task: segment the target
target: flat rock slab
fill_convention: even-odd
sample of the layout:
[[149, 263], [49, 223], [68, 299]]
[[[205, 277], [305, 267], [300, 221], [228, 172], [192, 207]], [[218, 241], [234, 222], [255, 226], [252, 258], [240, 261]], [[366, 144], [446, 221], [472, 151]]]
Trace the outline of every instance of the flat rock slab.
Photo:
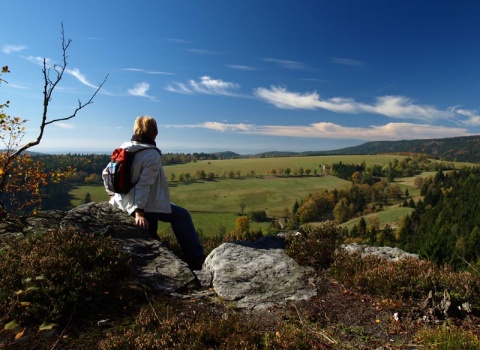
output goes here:
[[131, 254], [132, 258], [132, 262], [137, 271], [138, 276], [141, 281], [153, 289], [157, 291], [166, 293], [179, 291], [187, 285], [195, 281], [195, 277], [192, 273], [187, 264], [181, 260], [175, 255], [164, 247], [157, 241], [149, 241], [144, 238], [124, 238], [122, 239], [114, 239], [121, 246], [123, 250]]
[[145, 230], [141, 229], [136, 226], [133, 218], [124, 212], [111, 206], [107, 201], [100, 203], [90, 203], [79, 206], [69, 211], [62, 220], [60, 226], [64, 229], [71, 228], [86, 234], [103, 235], [111, 236], [114, 241], [118, 243], [122, 250], [130, 254], [139, 279], [146, 285], [159, 292], [169, 293], [179, 291], [196, 281], [196, 277], [189, 268], [187, 264], [162, 245], [160, 241], [152, 240]]
[[419, 258], [418, 254], [414, 254], [406, 252], [398, 248], [386, 247], [378, 247], [365, 245], [361, 244], [354, 243], [348, 244], [341, 245], [341, 248], [345, 250], [350, 253], [356, 252], [360, 253], [362, 257], [369, 256], [376, 256], [384, 259], [390, 261], [398, 261], [405, 258], [410, 258], [417, 259]]

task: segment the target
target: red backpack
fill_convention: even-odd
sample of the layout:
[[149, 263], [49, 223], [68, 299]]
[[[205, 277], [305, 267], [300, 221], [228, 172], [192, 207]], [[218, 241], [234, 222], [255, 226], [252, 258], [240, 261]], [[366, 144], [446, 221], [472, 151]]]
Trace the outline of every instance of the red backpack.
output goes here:
[[110, 191], [121, 194], [127, 194], [136, 184], [131, 181], [132, 173], [132, 164], [136, 153], [148, 149], [154, 149], [161, 154], [158, 148], [145, 147], [135, 151], [128, 151], [123, 148], [118, 148], [114, 150], [111, 156], [111, 160], [107, 166], [107, 187]]

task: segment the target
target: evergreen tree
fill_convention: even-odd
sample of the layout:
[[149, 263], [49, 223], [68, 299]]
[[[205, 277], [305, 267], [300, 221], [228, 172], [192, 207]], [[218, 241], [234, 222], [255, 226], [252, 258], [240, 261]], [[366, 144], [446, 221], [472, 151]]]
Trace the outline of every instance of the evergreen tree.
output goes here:
[[89, 203], [92, 201], [91, 198], [91, 196], [89, 192], [87, 192], [83, 200], [83, 202], [84, 204]]
[[408, 204], [409, 207], [411, 208], [415, 208], [415, 203], [413, 199], [414, 198], [410, 198], [410, 200]]
[[364, 237], [366, 235], [367, 231], [367, 224], [365, 219], [363, 218], [365, 217], [361, 217], [360, 222], [359, 220], [359, 225], [358, 229], [359, 229], [360, 236]]

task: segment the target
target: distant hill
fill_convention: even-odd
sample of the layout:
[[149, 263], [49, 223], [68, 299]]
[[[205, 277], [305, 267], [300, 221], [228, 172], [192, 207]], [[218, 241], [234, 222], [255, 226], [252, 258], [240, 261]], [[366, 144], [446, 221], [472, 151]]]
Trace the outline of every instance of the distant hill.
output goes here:
[[432, 157], [452, 161], [475, 162], [480, 162], [480, 134], [474, 136], [458, 137], [438, 139], [406, 140], [394, 141], [382, 141], [368, 142], [359, 146], [346, 148], [334, 151], [332, 154], [357, 154], [402, 153], [407, 153], [426, 154]]
[[231, 151], [226, 151], [222, 152], [218, 152], [212, 153], [221, 159], [242, 158], [240, 157], [243, 157], [239, 154]]
[[442, 159], [449, 161], [471, 162], [474, 163], [480, 162], [480, 134], [475, 136], [455, 137], [451, 138], [433, 139], [404, 140], [396, 141], [378, 141], [368, 142], [357, 146], [334, 150], [327, 151], [291, 152], [267, 152], [255, 155], [264, 157], [281, 156], [299, 156], [303, 155], [307, 156], [324, 155], [362, 155], [400, 153], [425, 154], [433, 158]]

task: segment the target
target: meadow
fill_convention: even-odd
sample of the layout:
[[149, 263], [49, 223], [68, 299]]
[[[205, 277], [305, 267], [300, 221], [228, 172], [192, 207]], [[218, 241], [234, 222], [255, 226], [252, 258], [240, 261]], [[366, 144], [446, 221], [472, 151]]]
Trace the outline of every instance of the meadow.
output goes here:
[[[170, 186], [171, 201], [186, 208], [191, 212], [196, 228], [201, 230], [206, 236], [215, 235], [221, 233], [224, 227], [228, 233], [235, 228], [235, 222], [238, 216], [242, 214], [241, 203], [245, 204], [244, 212], [266, 210], [268, 217], [280, 217], [282, 211], [285, 207], [291, 210], [296, 200], [300, 201], [307, 194], [338, 188], [349, 188], [352, 183], [329, 175], [324, 176], [282, 177], [271, 176], [251, 177], [240, 179], [222, 179], [211, 181], [203, 181], [193, 180], [188, 183], [173, 182]], [[69, 192], [73, 196], [72, 205], [76, 206], [82, 203], [86, 193], [90, 193], [92, 201], [97, 202], [109, 200], [102, 184], [97, 185], [88, 185], [76, 186]], [[251, 229], [256, 230], [269, 227], [269, 223], [251, 223]], [[168, 225], [160, 225], [160, 229], [165, 229]]]
[[[295, 202], [312, 193], [335, 189], [348, 189], [352, 183], [333, 176], [322, 174], [323, 165], [330, 165], [334, 163], [359, 164], [364, 162], [368, 165], [384, 164], [395, 159], [401, 160], [404, 156], [380, 155], [342, 156], [283, 157], [275, 158], [257, 158], [199, 161], [185, 164], [166, 166], [165, 171], [169, 179], [175, 174], [176, 181], [170, 181], [171, 201], [185, 207], [191, 212], [197, 230], [201, 230], [206, 237], [232, 231], [235, 227], [236, 218], [242, 213], [242, 203], [244, 206], [244, 212], [265, 210], [269, 217], [281, 217], [282, 210], [286, 208], [291, 210]], [[108, 197], [102, 184], [76, 186], [69, 192], [73, 196], [72, 206], [80, 205], [88, 192], [94, 202], [106, 201]], [[376, 214], [382, 225], [386, 223], [394, 225], [409, 212], [409, 208], [400, 208], [396, 205]], [[302, 176], [277, 176], [269, 175], [273, 169], [282, 169], [290, 168], [293, 174], [295, 169], [312, 169], [311, 174]], [[411, 196], [416, 196], [420, 193], [413, 185], [414, 177], [397, 179], [397, 183], [403, 190], [408, 189]], [[213, 180], [202, 180], [194, 179], [195, 174], [201, 171], [214, 173], [217, 177]], [[270, 223], [255, 223], [251, 224], [251, 230], [267, 229]], [[179, 182], [178, 177], [182, 174], [190, 173], [192, 178], [189, 182]], [[241, 176], [233, 178], [224, 177], [225, 173], [232, 171]], [[160, 225], [161, 230], [167, 229], [168, 225]], [[313, 169], [317, 169], [317, 175], [313, 175]], [[346, 224], [352, 226], [355, 220]], [[433, 174], [427, 173], [421, 176]]]

